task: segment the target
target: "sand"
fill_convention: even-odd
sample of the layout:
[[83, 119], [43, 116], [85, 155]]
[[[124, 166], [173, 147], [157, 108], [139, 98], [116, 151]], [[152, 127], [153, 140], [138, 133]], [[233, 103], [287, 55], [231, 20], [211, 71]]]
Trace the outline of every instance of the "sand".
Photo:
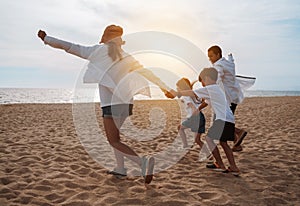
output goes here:
[[[75, 128], [71, 104], [34, 104], [0, 105], [0, 205], [124, 205], [279, 205], [300, 205], [300, 148], [299, 144], [300, 136], [300, 97], [266, 97], [262, 98], [247, 98], [236, 110], [236, 125], [247, 130], [248, 134], [243, 143], [243, 151], [234, 154], [241, 173], [240, 177], [235, 177], [231, 174], [218, 173], [205, 168], [205, 163], [198, 162], [199, 148], [196, 144], [178, 161], [169, 164], [168, 160], [176, 156], [176, 151], [167, 154], [165, 166], [159, 160], [153, 182], [146, 188], [141, 177], [133, 176], [136, 171], [132, 170], [127, 178], [120, 179], [106, 174], [107, 168], [114, 166], [114, 162], [109, 161], [104, 165], [100, 164], [103, 160], [112, 158], [106, 156], [105, 147], [99, 144], [92, 148], [92, 142], [87, 152], [83, 146], [85, 140], [79, 138]], [[177, 135], [177, 126], [180, 122], [180, 108], [177, 101], [171, 100], [159, 101], [136, 101], [131, 122], [135, 129], [130, 129], [130, 125], [124, 125], [122, 139], [136, 150], [138, 154], [156, 154], [166, 150], [171, 145]], [[96, 104], [96, 116], [99, 130], [103, 131], [100, 109]], [[89, 155], [91, 151], [101, 155], [100, 161], [96, 160]], [[210, 116], [210, 111], [205, 111], [206, 116]], [[152, 112], [149, 120], [149, 112], [152, 107]], [[207, 117], [207, 126], [211, 120]], [[189, 133], [189, 142], [193, 140]], [[136, 139], [128, 138], [131, 134]], [[178, 152], [182, 152], [179, 147]], [[127, 166], [132, 165], [127, 162]]]

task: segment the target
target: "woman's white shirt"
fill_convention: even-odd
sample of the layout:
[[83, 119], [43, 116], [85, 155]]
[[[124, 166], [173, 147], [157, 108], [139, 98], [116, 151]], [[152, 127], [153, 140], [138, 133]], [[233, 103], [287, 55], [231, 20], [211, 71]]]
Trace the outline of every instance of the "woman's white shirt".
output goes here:
[[120, 61], [113, 61], [108, 54], [108, 45], [102, 44], [91, 46], [84, 46], [72, 43], [52, 37], [46, 36], [44, 39], [44, 43], [52, 47], [65, 50], [67, 52], [89, 61], [86, 71], [83, 78], [83, 83], [98, 83], [99, 87], [100, 98], [101, 106], [105, 106], [119, 104], [127, 104], [133, 102], [133, 96], [149, 86], [148, 81], [150, 81], [160, 87], [161, 89], [169, 91], [171, 89], [165, 84], [155, 75], [149, 70], [144, 68], [135, 58], [123, 51], [121, 53], [123, 57]]

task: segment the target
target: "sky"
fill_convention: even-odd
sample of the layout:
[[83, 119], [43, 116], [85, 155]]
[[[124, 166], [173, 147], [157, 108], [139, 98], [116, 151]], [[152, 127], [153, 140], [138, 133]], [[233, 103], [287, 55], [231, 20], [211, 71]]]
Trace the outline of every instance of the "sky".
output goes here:
[[[225, 56], [229, 53], [233, 53], [235, 60], [237, 74], [256, 77], [256, 84], [250, 89], [259, 90], [300, 90], [300, 2], [296, 0], [284, 0], [220, 1], [212, 0], [208, 1], [200, 0], [155, 0], [151, 1], [139, 0], [117, 0], [113, 1], [105, 0], [25, 0], [0, 0], [0, 41], [1, 45], [0, 54], [0, 88], [73, 88], [82, 69], [86, 65], [86, 61], [45, 45], [36, 35], [39, 29], [45, 30], [48, 35], [84, 45], [93, 45], [98, 43], [104, 29], [107, 25], [114, 24], [123, 26], [124, 34], [131, 34], [136, 32], [153, 31], [165, 32], [173, 34], [191, 42], [199, 48], [205, 56], [208, 48], [213, 45], [220, 45]], [[149, 63], [140, 62], [147, 67]]]

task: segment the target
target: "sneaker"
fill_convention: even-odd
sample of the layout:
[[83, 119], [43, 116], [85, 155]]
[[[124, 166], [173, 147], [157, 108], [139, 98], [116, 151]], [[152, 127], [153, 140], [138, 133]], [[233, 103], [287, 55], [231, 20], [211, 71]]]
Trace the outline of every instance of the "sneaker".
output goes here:
[[224, 174], [225, 170], [220, 167], [215, 161], [214, 163], [210, 164], [212, 163], [207, 163], [206, 166], [208, 168], [218, 172], [223, 172]]
[[221, 167], [215, 162], [213, 163], [208, 163], [206, 164], [206, 168], [213, 169], [217, 169]]
[[127, 176], [127, 169], [125, 168], [119, 169], [115, 168], [111, 171], [107, 171], [107, 174], [113, 175], [119, 179], [121, 179]]

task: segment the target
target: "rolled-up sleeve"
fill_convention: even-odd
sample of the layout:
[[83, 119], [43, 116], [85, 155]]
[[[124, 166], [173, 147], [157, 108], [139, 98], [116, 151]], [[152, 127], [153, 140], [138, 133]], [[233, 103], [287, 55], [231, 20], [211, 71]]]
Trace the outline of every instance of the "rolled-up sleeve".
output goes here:
[[76, 44], [55, 38], [50, 36], [46, 36], [44, 40], [44, 43], [54, 48], [65, 50], [66, 52], [77, 56], [84, 59], [88, 59], [93, 52], [94, 52], [97, 47], [98, 46], [84, 46]]

